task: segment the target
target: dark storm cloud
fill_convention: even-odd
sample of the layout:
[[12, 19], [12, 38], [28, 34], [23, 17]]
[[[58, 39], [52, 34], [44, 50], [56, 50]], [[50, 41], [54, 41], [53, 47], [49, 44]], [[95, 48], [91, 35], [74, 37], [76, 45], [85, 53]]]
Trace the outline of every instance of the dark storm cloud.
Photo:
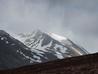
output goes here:
[[98, 0], [0, 0], [0, 29], [3, 29], [9, 31], [16, 32], [14, 33], [27, 32], [31, 31], [34, 29], [40, 29], [43, 31], [52, 32], [69, 37], [71, 39], [77, 43], [83, 46], [91, 52], [96, 52], [98, 48], [97, 43], [98, 45], [98, 20]]

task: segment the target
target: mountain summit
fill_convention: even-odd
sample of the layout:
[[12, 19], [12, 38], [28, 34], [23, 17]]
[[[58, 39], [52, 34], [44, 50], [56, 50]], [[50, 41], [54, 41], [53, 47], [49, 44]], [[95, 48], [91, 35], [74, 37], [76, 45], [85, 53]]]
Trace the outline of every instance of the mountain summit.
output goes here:
[[48, 52], [54, 53], [57, 57], [57, 58], [62, 59], [66, 57], [70, 57], [74, 56], [85, 55], [89, 53], [83, 48], [79, 46], [73, 42], [69, 39], [65, 37], [60, 36], [54, 33], [46, 33], [42, 32], [39, 30], [37, 31], [35, 31], [31, 33], [27, 33], [23, 34], [24, 33], [19, 34], [19, 36], [21, 40], [21, 42], [23, 42], [27, 47], [31, 48], [32, 51], [32, 48], [37, 49]]
[[85, 55], [89, 53], [84, 49], [75, 44], [70, 40], [64, 37], [62, 37], [58, 35], [52, 33], [52, 34], [45, 33], [40, 31], [36, 31], [29, 33], [27, 33], [23, 34], [25, 33], [18, 34], [18, 40], [17, 37], [13, 37], [13, 35], [11, 35], [6, 32], [2, 30], [0, 30], [0, 69], [8, 69], [20, 67], [25, 65], [29, 65], [33, 64], [42, 63], [58, 59], [63, 59], [67, 57], [71, 57], [76, 56]]

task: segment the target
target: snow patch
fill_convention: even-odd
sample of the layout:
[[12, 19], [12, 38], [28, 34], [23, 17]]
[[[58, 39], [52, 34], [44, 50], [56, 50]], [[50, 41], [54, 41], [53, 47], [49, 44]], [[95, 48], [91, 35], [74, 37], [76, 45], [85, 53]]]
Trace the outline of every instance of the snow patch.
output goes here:
[[1, 37], [1, 40], [4, 40], [4, 37]]

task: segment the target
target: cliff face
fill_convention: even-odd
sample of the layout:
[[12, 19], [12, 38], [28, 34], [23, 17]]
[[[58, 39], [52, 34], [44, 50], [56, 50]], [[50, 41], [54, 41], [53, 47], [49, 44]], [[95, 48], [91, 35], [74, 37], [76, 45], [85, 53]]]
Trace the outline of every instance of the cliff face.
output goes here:
[[1, 71], [0, 70], [0, 74], [98, 74], [98, 53], [94, 54], [93, 54], [82, 56], [77, 57], [62, 59], [64, 60], [58, 60], [45, 63], [33, 65], [31, 66], [27, 66], [11, 70]]

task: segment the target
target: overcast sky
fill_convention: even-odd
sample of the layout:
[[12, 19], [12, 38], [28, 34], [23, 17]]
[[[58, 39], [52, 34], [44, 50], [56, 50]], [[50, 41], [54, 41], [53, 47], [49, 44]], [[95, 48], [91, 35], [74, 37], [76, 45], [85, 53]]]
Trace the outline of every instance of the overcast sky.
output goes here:
[[1, 29], [15, 33], [28, 32], [29, 32], [35, 29], [39, 29], [46, 32], [53, 32], [60, 35], [65, 36], [69, 38], [75, 42], [76, 43], [82, 46], [90, 52], [93, 53], [98, 51], [98, 0], [0, 0], [0, 29]]

